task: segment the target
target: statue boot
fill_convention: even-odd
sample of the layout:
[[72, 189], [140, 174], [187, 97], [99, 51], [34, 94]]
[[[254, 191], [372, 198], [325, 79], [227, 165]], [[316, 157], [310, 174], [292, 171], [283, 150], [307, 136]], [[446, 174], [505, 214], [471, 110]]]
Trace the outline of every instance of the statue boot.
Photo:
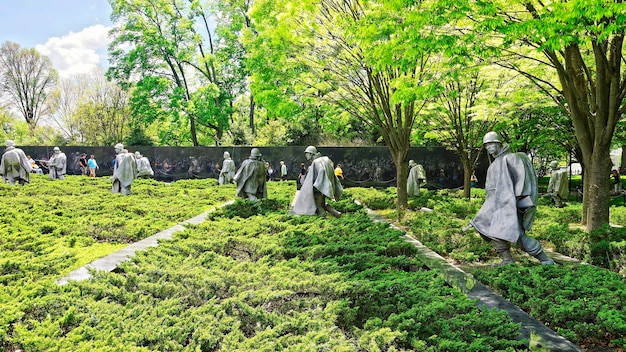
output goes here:
[[334, 216], [334, 217], [339, 218], [341, 217], [342, 213], [338, 211], [328, 204], [326, 204], [324, 209], [329, 213]]
[[556, 263], [544, 253], [546, 252], [541, 251], [540, 253], [534, 256], [535, 258], [539, 260], [542, 265], [552, 265]]
[[499, 252], [502, 258], [502, 261], [499, 263], [493, 265], [497, 267], [515, 263], [511, 255], [510, 250], [506, 249], [508, 250], [503, 250]]

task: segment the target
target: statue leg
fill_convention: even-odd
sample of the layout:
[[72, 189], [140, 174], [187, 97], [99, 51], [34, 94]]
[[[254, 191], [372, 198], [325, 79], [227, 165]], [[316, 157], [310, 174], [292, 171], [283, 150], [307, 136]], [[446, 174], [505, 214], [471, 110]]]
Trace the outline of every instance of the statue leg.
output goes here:
[[120, 184], [119, 180], [115, 180], [114, 182], [113, 180], [111, 191], [113, 193], [118, 193], [122, 190], [120, 188]]
[[127, 186], [125, 186], [121, 185], [121, 193], [125, 195], [130, 195], [131, 193], [131, 185]]
[[340, 218], [342, 214], [331, 206], [330, 204], [326, 204], [324, 209], [332, 215], [337, 218]]
[[518, 246], [523, 250], [540, 261], [542, 265], [549, 265], [554, 264], [554, 261], [546, 255], [542, 248], [540, 243], [535, 239], [524, 234], [522, 234], [519, 238], [517, 242]]
[[492, 244], [494, 248], [500, 255], [503, 260], [499, 263], [493, 266], [501, 266], [514, 263], [513, 259], [510, 252], [510, 243], [506, 241], [498, 239], [491, 239]]
[[325, 201], [325, 197], [322, 193], [317, 191], [318, 190], [314, 190], [314, 199], [316, 207], [316, 213], [322, 217], [326, 217], [326, 212], [325, 210], [326, 206]]

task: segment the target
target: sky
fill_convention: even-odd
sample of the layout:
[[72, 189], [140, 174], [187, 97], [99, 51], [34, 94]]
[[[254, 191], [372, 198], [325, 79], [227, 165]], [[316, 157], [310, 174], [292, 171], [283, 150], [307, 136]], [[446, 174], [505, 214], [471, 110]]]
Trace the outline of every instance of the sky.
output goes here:
[[0, 45], [7, 41], [15, 42], [24, 48], [34, 48], [42, 54], [50, 58], [54, 67], [62, 78], [74, 74], [90, 72], [97, 66], [107, 69], [107, 47], [110, 41], [107, 34], [111, 26], [110, 16], [111, 10], [108, 0], [0, 0]]

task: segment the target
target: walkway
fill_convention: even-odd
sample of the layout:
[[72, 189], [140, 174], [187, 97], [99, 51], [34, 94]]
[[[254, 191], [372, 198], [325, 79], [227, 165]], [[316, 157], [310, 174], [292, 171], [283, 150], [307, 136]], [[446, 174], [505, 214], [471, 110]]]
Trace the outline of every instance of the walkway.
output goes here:
[[229, 201], [215, 208], [213, 208], [203, 213], [144, 239], [134, 243], [120, 250], [102, 258], [96, 260], [80, 268], [73, 271], [68, 275], [56, 281], [56, 284], [63, 285], [71, 281], [81, 281], [92, 277], [91, 272], [95, 270], [100, 270], [110, 272], [114, 270], [121, 263], [129, 259], [138, 251], [144, 250], [150, 247], [158, 246], [159, 240], [166, 240], [171, 239], [174, 233], [184, 230], [187, 224], [196, 225], [205, 221], [208, 214], [219, 208], [233, 203], [235, 201]]

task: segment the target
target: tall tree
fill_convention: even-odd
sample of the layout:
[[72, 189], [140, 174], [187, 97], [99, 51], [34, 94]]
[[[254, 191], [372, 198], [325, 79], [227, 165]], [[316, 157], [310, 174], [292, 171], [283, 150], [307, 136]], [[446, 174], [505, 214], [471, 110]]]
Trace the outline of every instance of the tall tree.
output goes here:
[[58, 74], [54, 69], [49, 58], [41, 55], [34, 49], [21, 48], [17, 43], [5, 42], [0, 49], [0, 92], [8, 96], [11, 104], [20, 112], [29, 126], [30, 134], [34, 135], [35, 129], [40, 118], [50, 112], [47, 102], [47, 97], [56, 84]]
[[113, 82], [108, 82], [102, 75], [95, 75], [89, 80], [85, 81], [85, 90], [75, 113], [80, 122], [79, 132], [85, 144], [92, 145], [107, 145], [111, 146], [122, 141], [129, 135], [130, 131], [129, 125], [130, 117], [128, 98], [128, 93], [119, 86]]
[[[381, 135], [390, 152], [397, 170], [398, 197], [397, 204], [399, 210], [406, 208], [408, 201], [406, 186], [411, 131], [418, 113], [434, 93], [430, 68], [434, 60], [430, 53], [430, 45], [418, 39], [427, 28], [420, 25], [426, 15], [418, 11], [409, 14], [404, 13], [398, 2], [372, 1], [309, 0], [289, 1], [257, 1], [252, 16], [259, 32], [260, 47], [266, 52], [268, 46], [279, 47], [280, 63], [285, 70], [291, 70], [293, 78], [321, 100], [332, 102], [367, 124]], [[290, 82], [280, 82], [275, 86], [290, 90]], [[274, 89], [270, 94], [281, 94], [281, 89]]]
[[[256, 36], [256, 31], [249, 15], [253, 0], [215, 0], [214, 10], [216, 21], [216, 27], [215, 31], [217, 36], [216, 45], [216, 61], [229, 64], [222, 66], [223, 87], [228, 92], [231, 102], [245, 93], [249, 93], [248, 84], [248, 80], [249, 72], [247, 68], [246, 57], [246, 50], [243, 44], [242, 39], [244, 35]], [[254, 135], [255, 123], [255, 110], [256, 102], [253, 94], [249, 94], [248, 107], [247, 106], [248, 118], [248, 125]]]
[[[569, 114], [573, 123], [576, 138], [581, 150], [584, 169], [583, 178], [583, 211], [582, 222], [590, 230], [597, 229], [609, 222], [609, 186], [606, 180], [611, 167], [610, 150], [612, 139], [617, 123], [624, 113], [625, 106], [623, 102], [626, 91], [626, 77], [623, 65], [623, 47], [626, 24], [624, 17], [626, 10], [622, 1], [586, 0], [574, 0], [558, 2], [546, 2], [535, 0], [512, 1], [488, 0], [471, 2], [475, 7], [469, 15], [476, 21], [476, 29], [481, 30], [484, 38], [493, 38], [494, 34], [499, 36], [498, 50], [501, 54], [499, 61], [502, 65], [522, 73], [538, 86]], [[556, 73], [557, 80], [549, 80], [550, 76], [540, 76], [533, 73], [538, 69], [548, 69]], [[527, 55], [525, 49], [530, 47], [544, 55], [540, 60], [535, 55]]]
[[438, 96], [435, 112], [430, 121], [432, 132], [440, 142], [450, 150], [454, 150], [462, 162], [464, 171], [464, 196], [470, 198], [471, 176], [478, 162], [482, 148], [482, 138], [495, 124], [494, 118], [478, 114], [476, 110], [480, 93], [485, 89], [485, 83], [484, 72], [475, 67], [464, 71], [453, 71], [453, 75], [445, 79], [441, 92]]
[[55, 113], [51, 115], [53, 124], [61, 131], [66, 141], [70, 143], [83, 143], [84, 141], [80, 133], [80, 126], [82, 122], [79, 115], [76, 114], [81, 98], [85, 91], [86, 83], [89, 78], [89, 74], [79, 74], [60, 79], [57, 86], [52, 92], [50, 96], [51, 103], [54, 107]]
[[198, 132], [206, 132], [214, 143], [218, 144], [226, 127], [231, 108], [229, 94], [224, 88], [220, 68], [221, 62], [216, 63], [216, 55], [213, 36], [209, 27], [208, 11], [201, 1], [186, 0], [110, 0], [112, 11], [112, 20], [120, 25], [111, 31], [114, 38], [111, 45], [111, 66], [108, 73], [110, 77], [132, 88], [132, 94], [141, 98], [132, 100], [132, 113], [140, 117], [139, 112], [150, 112], [144, 116], [149, 124], [155, 121], [151, 118], [159, 118], [161, 123], [177, 124], [184, 120], [188, 127], [187, 135], [192, 145], [200, 145]]

